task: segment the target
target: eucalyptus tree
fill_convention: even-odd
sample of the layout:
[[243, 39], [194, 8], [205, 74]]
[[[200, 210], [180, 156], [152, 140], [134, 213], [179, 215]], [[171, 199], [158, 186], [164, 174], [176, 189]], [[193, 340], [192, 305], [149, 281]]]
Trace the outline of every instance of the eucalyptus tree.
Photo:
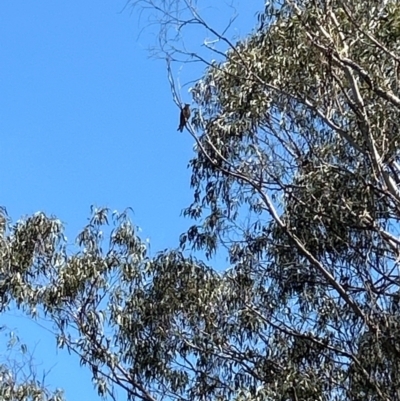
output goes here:
[[[233, 268], [222, 277], [231, 283], [230, 290], [236, 297], [228, 303], [237, 317], [236, 327], [246, 340], [230, 342], [224, 351], [235, 350], [238, 367], [231, 396], [246, 388], [250, 398], [256, 395], [268, 399], [399, 399], [398, 303], [399, 299], [398, 257], [399, 179], [399, 43], [400, 15], [396, 1], [284, 1], [267, 3], [254, 30], [248, 37], [235, 43], [207, 23], [193, 2], [143, 1], [160, 12], [160, 42], [168, 65], [173, 93], [177, 97], [171, 66], [182, 54], [206, 64], [206, 71], [191, 90], [196, 107], [189, 130], [196, 142], [197, 155], [191, 162], [194, 201], [185, 214], [200, 221], [181, 238], [183, 242], [212, 254], [223, 244], [228, 250]], [[213, 52], [217, 61], [211, 61], [179, 44], [188, 27], [199, 26], [213, 36], [203, 44]], [[260, 373], [258, 364], [268, 364], [268, 369]]]
[[[126, 213], [113, 215], [107, 243], [103, 242], [110, 218], [108, 210], [97, 210], [78, 238], [81, 248], [71, 256], [66, 250], [60, 221], [38, 214], [10, 228], [2, 237], [4, 308], [11, 298], [35, 315], [40, 308], [55, 321], [58, 344], [80, 354], [82, 363], [90, 366], [101, 395], [111, 394], [116, 385], [125, 390], [129, 399], [152, 401], [165, 399], [188, 400], [400, 400], [399, 300], [399, 242], [398, 223], [400, 207], [399, 178], [399, 49], [400, 15], [395, 1], [284, 0], [265, 5], [251, 34], [236, 42], [207, 23], [194, 2], [187, 0], [141, 0], [132, 3], [152, 10], [160, 22], [159, 53], [165, 56], [174, 99], [181, 106], [173, 71], [182, 56], [205, 63], [204, 75], [192, 86], [192, 118], [186, 125], [195, 142], [195, 155], [191, 163], [194, 200], [184, 213], [196, 222], [180, 239], [181, 248], [201, 250], [208, 256], [227, 251], [231, 268], [220, 272], [178, 250], [162, 252], [149, 258], [146, 247]], [[191, 50], [180, 41], [197, 26], [214, 37], [204, 42], [216, 60]]]

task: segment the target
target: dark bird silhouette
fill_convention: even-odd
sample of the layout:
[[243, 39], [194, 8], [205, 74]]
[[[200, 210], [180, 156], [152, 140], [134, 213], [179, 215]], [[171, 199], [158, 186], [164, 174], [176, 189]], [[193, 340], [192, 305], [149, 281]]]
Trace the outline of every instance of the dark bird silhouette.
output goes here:
[[183, 132], [183, 130], [189, 118], [191, 113], [190, 110], [190, 106], [189, 104], [185, 104], [185, 105], [181, 110], [180, 117], [180, 121], [179, 126], [177, 130], [181, 132]]

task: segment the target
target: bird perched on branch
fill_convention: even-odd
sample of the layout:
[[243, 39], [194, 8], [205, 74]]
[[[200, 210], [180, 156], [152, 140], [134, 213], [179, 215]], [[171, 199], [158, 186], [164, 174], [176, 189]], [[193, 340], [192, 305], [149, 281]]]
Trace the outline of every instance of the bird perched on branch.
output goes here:
[[185, 105], [181, 110], [180, 117], [180, 121], [179, 126], [177, 130], [181, 132], [183, 132], [183, 130], [189, 118], [191, 113], [190, 110], [190, 106], [189, 104], [185, 104]]

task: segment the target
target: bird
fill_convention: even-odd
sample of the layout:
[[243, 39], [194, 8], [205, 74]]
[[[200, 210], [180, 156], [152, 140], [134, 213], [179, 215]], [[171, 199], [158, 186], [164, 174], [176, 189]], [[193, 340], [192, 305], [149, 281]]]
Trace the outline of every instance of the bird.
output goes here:
[[190, 110], [190, 106], [189, 104], [185, 104], [185, 105], [181, 110], [180, 117], [180, 121], [179, 126], [177, 130], [181, 132], [183, 132], [183, 130], [189, 118], [191, 113]]

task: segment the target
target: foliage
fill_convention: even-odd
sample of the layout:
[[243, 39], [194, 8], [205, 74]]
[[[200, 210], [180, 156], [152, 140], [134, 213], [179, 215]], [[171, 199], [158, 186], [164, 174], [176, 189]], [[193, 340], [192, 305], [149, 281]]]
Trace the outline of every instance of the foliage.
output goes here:
[[[178, 400], [400, 400], [399, 351], [399, 242], [398, 223], [400, 206], [399, 179], [399, 12], [394, 1], [284, 0], [266, 5], [252, 34], [236, 43], [206, 23], [192, 1], [140, 1], [136, 2], [160, 13], [160, 43], [165, 54], [173, 95], [178, 99], [172, 72], [177, 52], [206, 63], [205, 75], [191, 88], [195, 106], [188, 128], [196, 143], [196, 154], [191, 163], [194, 201], [183, 213], [197, 221], [181, 238], [181, 250], [165, 251], [150, 257], [127, 213], [110, 215], [107, 209], [97, 209], [78, 238], [78, 252], [68, 254], [61, 223], [40, 213], [1, 231], [1, 282], [3, 310], [13, 299], [35, 317], [42, 310], [56, 325], [58, 345], [80, 354], [82, 363], [90, 367], [100, 395], [112, 395], [115, 385], [125, 390], [129, 399], [152, 401], [167, 397]], [[211, 61], [185, 47], [176, 50], [186, 28], [203, 27], [226, 49], [205, 45], [219, 60]], [[211, 256], [226, 247], [231, 268], [220, 273], [192, 257], [183, 255], [186, 246]], [[168, 26], [179, 33], [170, 48]]]
[[53, 393], [44, 385], [45, 373], [41, 382], [37, 378], [37, 373], [35, 369], [35, 362], [26, 345], [22, 343], [14, 332], [2, 326], [0, 330], [6, 333], [8, 339], [6, 349], [2, 350], [2, 358], [0, 362], [0, 399], [6, 401], [63, 401], [64, 399], [62, 391], [57, 389]]

